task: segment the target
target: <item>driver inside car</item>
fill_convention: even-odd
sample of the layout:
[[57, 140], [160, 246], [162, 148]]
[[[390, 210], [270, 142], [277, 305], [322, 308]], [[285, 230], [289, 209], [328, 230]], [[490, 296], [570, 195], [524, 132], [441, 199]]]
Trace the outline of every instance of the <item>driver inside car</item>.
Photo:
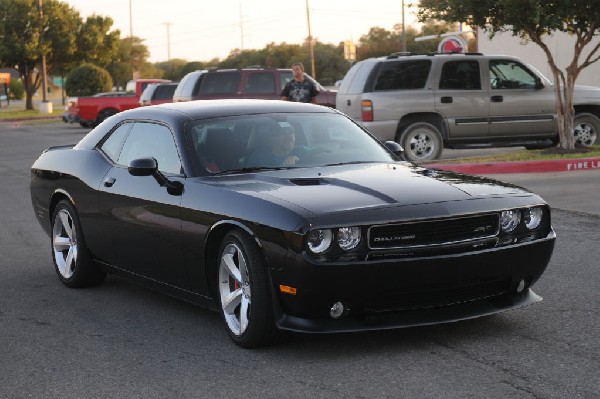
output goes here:
[[296, 137], [294, 127], [288, 124], [281, 126], [280, 132], [273, 136], [271, 145], [260, 148], [252, 154], [248, 162], [248, 167], [288, 167], [293, 166], [311, 149], [303, 145], [296, 146]]

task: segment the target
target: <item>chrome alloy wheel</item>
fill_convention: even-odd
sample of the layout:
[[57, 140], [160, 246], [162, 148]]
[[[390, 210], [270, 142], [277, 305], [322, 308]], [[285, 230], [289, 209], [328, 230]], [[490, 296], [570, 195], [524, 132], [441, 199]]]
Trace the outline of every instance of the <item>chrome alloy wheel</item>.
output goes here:
[[431, 159], [432, 155], [436, 149], [435, 146], [436, 144], [432, 137], [428, 134], [423, 132], [413, 132], [408, 138], [408, 148], [414, 160], [426, 160]]
[[229, 243], [222, 251], [219, 266], [219, 288], [222, 308], [226, 322], [231, 332], [237, 336], [243, 335], [249, 324], [249, 319], [251, 303], [251, 288], [248, 269], [247, 262], [241, 249], [233, 243]]
[[586, 121], [581, 121], [580, 123], [576, 123], [574, 129], [574, 134], [575, 142], [584, 146], [588, 147], [592, 145], [596, 142], [598, 133], [594, 127], [591, 123], [586, 123]]
[[52, 237], [52, 243], [55, 262], [58, 270], [62, 277], [66, 279], [71, 278], [75, 270], [78, 253], [77, 232], [74, 226], [72, 216], [65, 209], [61, 209], [56, 215], [53, 226]]

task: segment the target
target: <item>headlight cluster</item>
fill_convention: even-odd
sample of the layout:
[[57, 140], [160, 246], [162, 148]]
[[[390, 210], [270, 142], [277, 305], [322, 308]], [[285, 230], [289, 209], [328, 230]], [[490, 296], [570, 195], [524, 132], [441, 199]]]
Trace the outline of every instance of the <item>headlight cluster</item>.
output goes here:
[[345, 251], [351, 250], [357, 247], [361, 240], [361, 231], [360, 227], [340, 227], [342, 228], [330, 229], [318, 229], [310, 231], [307, 235], [307, 243], [309, 250], [315, 254], [321, 254], [328, 250], [335, 241], [340, 248]]
[[541, 225], [543, 217], [543, 211], [542, 207], [529, 207], [531, 208], [520, 209], [506, 210], [501, 213], [500, 224], [502, 232], [506, 233], [510, 233], [514, 231], [522, 224], [529, 230], [534, 230]]

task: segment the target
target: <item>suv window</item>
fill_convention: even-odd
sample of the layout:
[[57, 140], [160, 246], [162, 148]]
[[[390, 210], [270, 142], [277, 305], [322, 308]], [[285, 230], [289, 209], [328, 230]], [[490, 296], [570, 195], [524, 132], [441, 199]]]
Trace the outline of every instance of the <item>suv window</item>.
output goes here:
[[153, 98], [155, 100], [171, 100], [173, 97], [174, 92], [177, 86], [176, 84], [165, 84], [163, 85], [158, 85], [155, 90], [155, 92]]
[[236, 93], [238, 88], [241, 76], [240, 72], [236, 71], [229, 72], [210, 72], [202, 75], [199, 87], [194, 95], [210, 95], [229, 94]]
[[445, 63], [442, 70], [439, 87], [441, 89], [481, 90], [481, 84], [479, 62], [475, 61], [451, 61]]
[[518, 62], [511, 60], [490, 60], [489, 64], [490, 74], [490, 84], [493, 89], [514, 89], [535, 88], [537, 83], [535, 74]]
[[246, 87], [246, 93], [251, 94], [275, 94], [275, 83], [274, 74], [267, 72], [258, 72], [249, 74]]
[[431, 68], [431, 60], [414, 60], [412, 61], [398, 61], [384, 62], [381, 67], [381, 70], [374, 88], [375, 91], [392, 90], [419, 89], [424, 88]]

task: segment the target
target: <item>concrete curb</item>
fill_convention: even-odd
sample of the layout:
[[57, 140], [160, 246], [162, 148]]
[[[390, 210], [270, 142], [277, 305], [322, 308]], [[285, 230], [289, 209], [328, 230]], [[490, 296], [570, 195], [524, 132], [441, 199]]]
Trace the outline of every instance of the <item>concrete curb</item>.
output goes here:
[[482, 175], [493, 174], [526, 173], [555, 172], [562, 172], [600, 169], [600, 158], [593, 158], [567, 159], [541, 161], [498, 162], [492, 163], [448, 163], [444, 164], [440, 163], [423, 164], [422, 166], [434, 169], [439, 169], [453, 171], [462, 173]]

